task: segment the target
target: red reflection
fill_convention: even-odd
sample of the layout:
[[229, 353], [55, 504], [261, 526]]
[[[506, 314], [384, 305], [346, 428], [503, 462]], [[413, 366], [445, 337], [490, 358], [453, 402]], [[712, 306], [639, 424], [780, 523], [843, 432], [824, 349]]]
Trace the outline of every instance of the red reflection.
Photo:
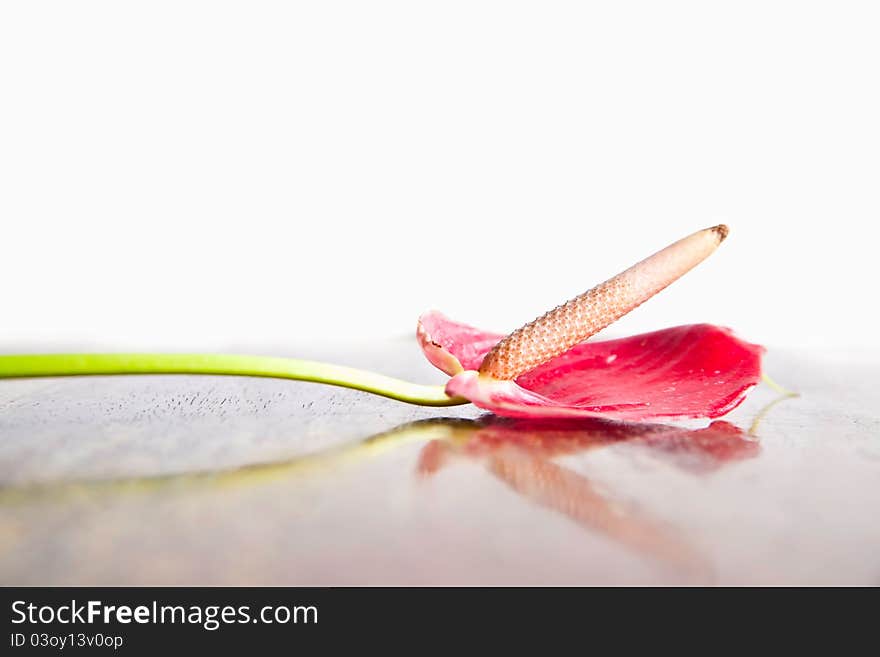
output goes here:
[[462, 440], [435, 440], [425, 445], [420, 454], [417, 467], [421, 476], [431, 476], [455, 458], [474, 459], [484, 463], [488, 471], [532, 502], [565, 515], [582, 526], [602, 533], [634, 550], [705, 578], [710, 576], [712, 570], [705, 557], [673, 529], [651, 518], [631, 505], [622, 504], [597, 491], [587, 477], [553, 461], [554, 458], [621, 443], [643, 447], [647, 453], [690, 471], [704, 472], [714, 470], [728, 462], [753, 457], [761, 448], [739, 428], [727, 421], [717, 421], [702, 429], [689, 429], [668, 425], [630, 423], [601, 420], [508, 420], [490, 417], [474, 424], [474, 429]]
[[612, 444], [623, 443], [645, 446], [653, 455], [691, 470], [707, 471], [716, 469], [727, 462], [754, 457], [761, 451], [759, 443], [747, 436], [742, 429], [726, 421], [716, 421], [702, 429], [689, 429], [670, 425], [620, 422], [601, 420], [530, 420], [504, 419], [491, 416], [473, 424], [474, 430], [465, 443], [435, 441], [425, 447], [421, 455], [418, 468], [420, 472], [429, 473], [439, 468], [448, 455], [443, 452], [458, 453], [472, 457], [487, 455], [500, 448], [518, 448], [532, 455], [547, 458], [576, 453]]

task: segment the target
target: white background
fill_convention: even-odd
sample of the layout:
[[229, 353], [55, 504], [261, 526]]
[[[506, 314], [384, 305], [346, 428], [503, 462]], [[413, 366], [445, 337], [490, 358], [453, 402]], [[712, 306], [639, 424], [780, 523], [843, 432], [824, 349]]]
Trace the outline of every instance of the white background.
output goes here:
[[616, 334], [702, 320], [727, 324], [752, 341], [803, 348], [870, 348], [876, 340], [877, 224], [880, 215], [880, 22], [875, 2], [308, 2], [153, 2], [6, 2], [0, 5], [0, 349], [115, 348], [205, 350], [301, 344], [317, 340], [366, 340], [411, 332], [418, 314], [429, 307], [489, 329], [510, 330], [681, 236], [722, 221], [731, 225], [731, 236], [711, 259], [613, 328]]

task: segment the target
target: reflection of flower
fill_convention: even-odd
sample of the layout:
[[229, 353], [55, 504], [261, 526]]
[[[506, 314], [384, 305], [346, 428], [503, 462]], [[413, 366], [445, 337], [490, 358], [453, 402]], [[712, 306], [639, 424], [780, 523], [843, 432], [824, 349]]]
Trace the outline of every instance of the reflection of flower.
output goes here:
[[563, 514], [580, 525], [603, 534], [637, 551], [704, 578], [711, 576], [711, 567], [704, 556], [673, 529], [660, 523], [628, 505], [613, 501], [590, 482], [588, 478], [553, 461], [554, 457], [572, 454], [616, 443], [644, 445], [656, 456], [661, 456], [689, 469], [705, 470], [720, 467], [723, 463], [756, 456], [760, 445], [745, 436], [742, 430], [727, 422], [717, 421], [704, 429], [690, 430], [668, 425], [615, 422], [594, 419], [566, 420], [499, 420], [489, 417], [474, 425], [474, 430], [468, 434], [454, 433], [450, 439], [435, 439], [425, 445], [420, 454], [417, 472], [430, 477], [457, 456], [477, 460], [485, 464], [487, 470], [504, 483], [536, 504]]
[[448, 395], [462, 397], [495, 414], [512, 417], [601, 417], [626, 420], [650, 420], [722, 416], [742, 402], [747, 391], [760, 380], [762, 347], [737, 339], [729, 329], [707, 324], [681, 326], [616, 340], [585, 343], [586, 339], [657, 293], [709, 255], [727, 234], [727, 227], [719, 226], [686, 237], [504, 338], [451, 320], [436, 312], [424, 314], [418, 322], [417, 337], [428, 360], [452, 377], [445, 387]]
[[454, 453], [474, 457], [482, 457], [501, 449], [515, 449], [547, 459], [578, 453], [618, 443], [636, 447], [644, 447], [652, 454], [690, 471], [707, 472], [716, 469], [725, 463], [753, 457], [760, 451], [760, 445], [737, 426], [722, 420], [713, 421], [708, 427], [693, 429], [656, 423], [635, 423], [589, 418], [567, 419], [506, 419], [487, 416], [475, 422], [459, 421], [452, 426], [458, 427], [458, 433], [451, 433], [449, 439], [435, 439], [433, 447], [426, 447], [419, 465], [420, 471], [427, 473], [440, 467], [441, 462]]

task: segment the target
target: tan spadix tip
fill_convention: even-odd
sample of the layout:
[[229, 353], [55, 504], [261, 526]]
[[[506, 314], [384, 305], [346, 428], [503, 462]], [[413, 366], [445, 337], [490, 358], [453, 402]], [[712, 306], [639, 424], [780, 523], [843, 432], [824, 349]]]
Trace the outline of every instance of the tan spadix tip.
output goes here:
[[558, 356], [596, 333], [632, 310], [666, 287], [702, 261], [728, 236], [729, 228], [721, 224], [694, 233], [674, 243], [579, 296], [559, 306], [504, 338], [487, 355], [480, 366], [480, 373], [502, 380], [511, 380]]
[[729, 232], [729, 227], [724, 224], [720, 224], [712, 228], [719, 236], [719, 243], [725, 239], [728, 235], [730, 231]]

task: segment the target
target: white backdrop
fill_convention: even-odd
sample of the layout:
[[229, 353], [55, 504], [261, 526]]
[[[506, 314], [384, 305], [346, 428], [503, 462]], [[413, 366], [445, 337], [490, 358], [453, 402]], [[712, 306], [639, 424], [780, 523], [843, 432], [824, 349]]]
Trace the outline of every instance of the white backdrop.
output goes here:
[[880, 6], [873, 2], [307, 2], [154, 2], [7, 2], [0, 5], [0, 258], [0, 349], [86, 347], [206, 350], [323, 340], [364, 340], [411, 332], [417, 315], [428, 307], [491, 329], [509, 330], [691, 231], [724, 221], [732, 236], [708, 262], [614, 327], [616, 334], [702, 320], [731, 325], [747, 338], [775, 346], [869, 348], [876, 341], [877, 222], [880, 217]]

